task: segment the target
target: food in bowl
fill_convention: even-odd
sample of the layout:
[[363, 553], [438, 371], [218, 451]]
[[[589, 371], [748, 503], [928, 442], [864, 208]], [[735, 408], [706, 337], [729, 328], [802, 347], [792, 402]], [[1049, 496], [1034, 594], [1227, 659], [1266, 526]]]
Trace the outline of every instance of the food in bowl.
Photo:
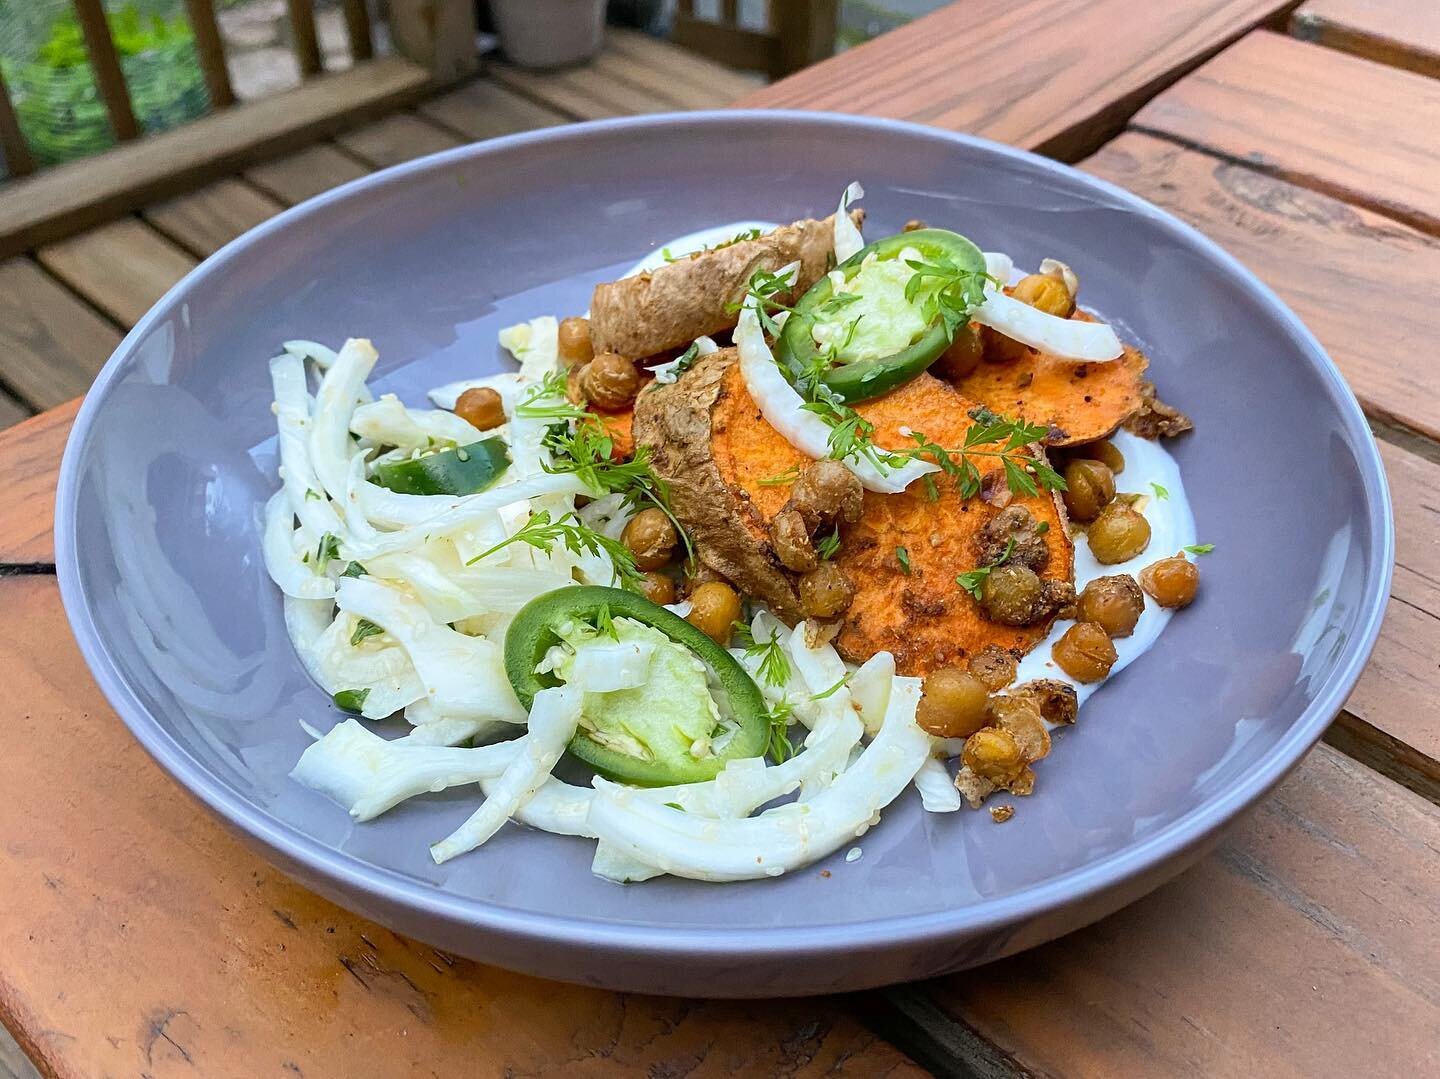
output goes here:
[[[473, 785], [484, 798], [468, 821], [430, 848], [438, 863], [483, 846], [508, 820], [596, 842], [594, 871], [621, 882], [669, 874], [719, 882], [782, 875], [852, 845], [911, 784], [937, 814], [1031, 791], [1055, 730], [1073, 724], [1088, 693], [1144, 651], [1199, 588], [1194, 528], [1178, 466], [1158, 441], [1191, 427], [1145, 380], [1146, 356], [1078, 302], [1079, 276], [1048, 258], [1030, 275], [951, 230], [918, 226], [867, 244], [853, 184], [832, 216], [790, 223], [734, 222], [672, 241], [619, 280], [597, 286], [588, 315], [539, 314], [499, 335], [519, 369], [437, 387], [424, 409], [367, 390], [376, 350], [361, 338], [332, 349], [296, 340], [272, 361], [281, 485], [266, 507], [265, 554], [299, 658], [348, 718], [315, 735], [292, 775], [365, 821], [423, 793]], [[389, 740], [363, 722], [402, 714], [411, 729]], [[565, 756], [595, 773], [585, 786], [553, 774]]]

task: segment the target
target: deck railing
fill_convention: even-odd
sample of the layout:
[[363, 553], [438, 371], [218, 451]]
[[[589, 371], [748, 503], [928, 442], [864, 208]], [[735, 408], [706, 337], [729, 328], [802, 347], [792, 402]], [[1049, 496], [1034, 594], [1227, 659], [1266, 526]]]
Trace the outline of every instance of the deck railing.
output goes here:
[[[397, 51], [446, 79], [461, 76], [477, 67], [473, 0], [389, 0], [391, 36]], [[115, 140], [121, 144], [139, 138], [142, 134], [102, 0], [70, 0], [82, 33], [88, 61]], [[193, 36], [195, 51], [213, 111], [222, 111], [237, 105], [213, 0], [182, 0]], [[302, 81], [325, 74], [315, 17], [314, 0], [286, 0], [292, 46]], [[18, 177], [34, 172], [39, 164], [24, 135], [10, 95], [0, 75], [0, 146], [9, 176]], [[366, 0], [341, 0], [352, 62], [361, 64], [374, 58], [373, 30]]]
[[695, 0], [679, 0], [671, 34], [674, 41], [732, 67], [763, 72], [772, 79], [780, 78], [833, 54], [836, 43], [840, 0], [769, 0], [764, 29], [742, 25], [739, 0], [720, 0], [715, 17], [697, 15]]

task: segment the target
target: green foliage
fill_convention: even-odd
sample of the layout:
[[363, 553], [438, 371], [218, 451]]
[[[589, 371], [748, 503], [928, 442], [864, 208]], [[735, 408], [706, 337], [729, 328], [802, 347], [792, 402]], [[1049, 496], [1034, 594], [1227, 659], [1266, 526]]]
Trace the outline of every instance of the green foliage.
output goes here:
[[[37, 160], [48, 164], [96, 153], [113, 144], [113, 134], [90, 67], [80, 26], [69, 6], [51, 23], [48, 34], [28, 62], [1, 61], [23, 132]], [[133, 0], [107, 15], [137, 121], [146, 132], [168, 129], [204, 113], [210, 105], [194, 48], [192, 31], [182, 14], [168, 18], [145, 11]]]

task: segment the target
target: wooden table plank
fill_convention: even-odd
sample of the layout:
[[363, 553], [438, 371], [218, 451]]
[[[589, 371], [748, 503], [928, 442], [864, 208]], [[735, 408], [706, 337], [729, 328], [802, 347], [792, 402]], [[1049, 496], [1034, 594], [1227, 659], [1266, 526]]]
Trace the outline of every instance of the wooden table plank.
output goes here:
[[0, 205], [0, 257], [17, 253], [108, 220], [153, 201], [232, 173], [241, 165], [295, 147], [420, 97], [432, 83], [427, 70], [399, 57], [383, 57], [344, 71], [308, 81], [297, 89], [236, 106], [165, 132], [148, 136], [98, 157], [54, 167], [9, 184]]
[[1288, 6], [1281, 0], [1207, 0], [1147, 5], [1139, 18], [1132, 0], [1054, 0], [1048, 3], [1016, 3], [1012, 0], [972, 0], [951, 5], [739, 100], [739, 106], [825, 108], [904, 119], [975, 133], [1070, 161], [1086, 155], [1115, 133], [1145, 99], [1251, 28]]
[[382, 168], [460, 145], [461, 139], [422, 118], [410, 113], [397, 113], [337, 137], [336, 141], [349, 152], [376, 168]]
[[721, 1074], [920, 1076], [918, 1069], [827, 1001], [703, 1003], [619, 995], [528, 978], [450, 957], [386, 931], [311, 894], [253, 856], [163, 775], [110, 711], [85, 671], [65, 622], [52, 578], [0, 579], [0, 663], [10, 688], [6, 720], [13, 746], [0, 756], [0, 874], [7, 892], [0, 912], [0, 1007], [28, 1052], [61, 1076], [214, 1074], [343, 1076], [552, 1074], [567, 1076]]
[[480, 79], [419, 105], [416, 110], [427, 118], [461, 134], [477, 140], [570, 122], [567, 116], [509, 90], [490, 79]]
[[1440, 809], [1321, 745], [1257, 812], [1238, 823], [1214, 854], [1172, 884], [1088, 929], [1006, 961], [926, 985], [933, 999], [1039, 1074], [1074, 1076], [1326, 1076], [1435, 1074], [1440, 1067], [1440, 869]]
[[196, 265], [196, 259], [137, 218], [122, 218], [112, 223], [38, 249], [37, 256], [43, 265], [73, 289], [126, 328], [134, 325], [174, 283]]
[[747, 83], [738, 91], [726, 89], [725, 84], [677, 78], [674, 74], [614, 48], [607, 48], [594, 58], [590, 66], [597, 74], [618, 83], [629, 85], [651, 94], [668, 109], [711, 109], [724, 107], [755, 88]]
[[[1440, 306], [1435, 303], [1432, 282], [1440, 280], [1440, 241], [1376, 214], [1256, 171], [1143, 134], [1125, 133], [1082, 164], [1083, 168], [1131, 190], [1197, 226], [1235, 255], [1280, 293], [1326, 346], [1370, 413], [1440, 438], [1440, 382], [1432, 362], [1433, 344], [1440, 336]], [[1353, 301], [1363, 296], [1364, 317], [1356, 317]], [[1363, 142], [1346, 148], [1353, 156], [1364, 156]]]
[[281, 202], [293, 205], [340, 184], [367, 174], [371, 170], [330, 143], [318, 143], [294, 154], [256, 166], [246, 171], [245, 178]]
[[603, 119], [623, 115], [622, 111], [563, 80], [554, 77], [552, 73], [529, 71], [493, 62], [487, 69], [487, 74], [505, 86], [573, 119], [580, 120]]
[[8, 428], [30, 417], [33, 413], [32, 409], [3, 390], [0, 390], [0, 429]]
[[727, 100], [732, 101], [763, 86], [767, 80], [760, 73], [738, 71], [708, 58], [691, 50], [640, 32], [612, 27], [607, 29], [604, 54], [630, 58], [651, 69], [660, 72], [673, 81], [694, 88], [708, 88]]
[[1307, 0], [1291, 18], [1291, 32], [1297, 37], [1388, 65], [1440, 78], [1440, 5], [1409, 0]]
[[204, 258], [235, 238], [284, 209], [284, 205], [240, 178], [229, 178], [147, 208], [140, 214], [146, 221], [197, 257]]
[[0, 377], [22, 399], [36, 408], [50, 408], [86, 391], [95, 374], [117, 346], [122, 335], [112, 325], [82, 303], [28, 258], [14, 258], [0, 262]]
[[21, 565], [53, 566], [55, 558], [53, 536], [55, 490], [60, 460], [80, 403], [78, 398], [0, 433], [0, 460], [3, 464], [7, 493], [4, 510], [0, 514], [0, 567]]
[[1433, 181], [1440, 162], [1440, 82], [1262, 30], [1248, 36], [1151, 101], [1135, 116], [1135, 126], [1218, 154], [1381, 213], [1431, 233], [1440, 233], [1440, 186]]

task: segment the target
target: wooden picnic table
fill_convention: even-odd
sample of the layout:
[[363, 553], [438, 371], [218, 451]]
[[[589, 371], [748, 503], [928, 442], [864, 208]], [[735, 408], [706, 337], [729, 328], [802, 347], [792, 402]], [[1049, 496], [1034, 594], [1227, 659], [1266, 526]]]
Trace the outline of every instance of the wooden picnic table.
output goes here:
[[910, 119], [992, 137], [1061, 157], [1137, 192], [1199, 226], [1271, 283], [1321, 338], [1373, 420], [1395, 497], [1399, 549], [1389, 614], [1371, 665], [1322, 744], [1201, 863], [1168, 886], [1088, 929], [998, 964], [935, 981], [832, 999], [737, 1003], [653, 999], [543, 982], [439, 953], [323, 901], [256, 858], [160, 773], [99, 696], [69, 635], [55, 585], [50, 526], [56, 468], [78, 394], [128, 324], [197, 259], [286, 205], [378, 166], [475, 138], [578, 118], [704, 104], [720, 78], [690, 82], [647, 42], [627, 36], [603, 63], [550, 81], [508, 70], [369, 126], [0, 265], [0, 374], [11, 410], [59, 406], [0, 435], [0, 652], [7, 740], [0, 756], [0, 1016], [45, 1074], [298, 1076], [699, 1074], [1018, 1075], [1416, 1075], [1440, 1073], [1440, 563], [1440, 376], [1434, 365], [1440, 271], [1440, 23], [1401, 0], [1189, 0], [1139, 9], [1129, 0], [968, 0], [743, 98], [741, 105], [838, 109]]

